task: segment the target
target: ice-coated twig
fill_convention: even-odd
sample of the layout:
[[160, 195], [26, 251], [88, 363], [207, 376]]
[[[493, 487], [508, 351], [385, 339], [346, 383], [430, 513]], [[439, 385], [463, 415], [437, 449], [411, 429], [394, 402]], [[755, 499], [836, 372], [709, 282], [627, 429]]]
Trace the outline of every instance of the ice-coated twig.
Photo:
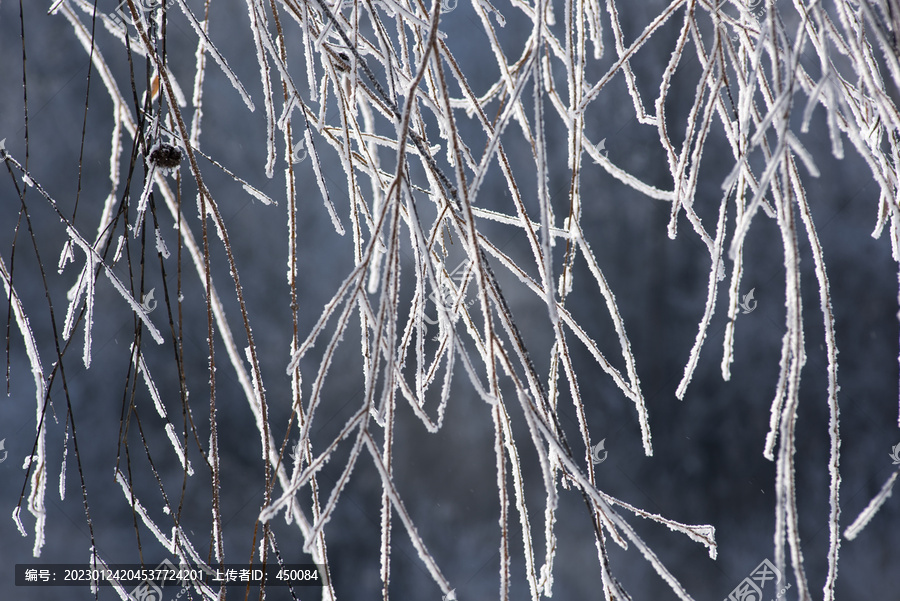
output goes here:
[[884, 503], [892, 494], [892, 488], [896, 481], [900, 471], [895, 470], [885, 482], [877, 495], [873, 497], [864, 509], [850, 525], [845, 530], [843, 536], [848, 540], [854, 540], [858, 535], [868, 524]]
[[247, 107], [252, 112], [256, 109], [248, 93], [236, 75], [228, 65], [225, 59], [220, 52], [208, 37], [204, 28], [193, 13], [184, 0], [176, 0], [179, 6], [193, 28], [199, 38], [203, 40], [203, 49], [207, 52], [212, 55], [236, 90], [238, 91]]

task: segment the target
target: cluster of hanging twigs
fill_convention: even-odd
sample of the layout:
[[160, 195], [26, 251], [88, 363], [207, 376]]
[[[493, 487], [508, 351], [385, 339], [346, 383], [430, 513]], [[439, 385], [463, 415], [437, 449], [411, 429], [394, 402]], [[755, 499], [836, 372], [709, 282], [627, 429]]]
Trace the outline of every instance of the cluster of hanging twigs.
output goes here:
[[[396, 519], [445, 595], [453, 589], [418, 532], [392, 476], [395, 415], [403, 402], [431, 433], [440, 430], [458, 365], [492, 417], [501, 526], [499, 598], [510, 598], [510, 519], [519, 519], [530, 597], [552, 594], [559, 483], [579, 489], [592, 519], [606, 600], [631, 598], [612, 574], [606, 541], [635, 546], [682, 600], [692, 598], [623, 517], [626, 512], [657, 521], [717, 552], [713, 526], [681, 524], [630, 505], [598, 489], [591, 459], [592, 439], [572, 355], [587, 351], [635, 409], [644, 452], [653, 453], [648, 415], [625, 325], [582, 222], [584, 156], [634, 191], [670, 205], [669, 237], [685, 219], [710, 254], [707, 301], [677, 394], [683, 399], [704, 346], [728, 258], [731, 263], [722, 374], [729, 379], [745, 240], [759, 211], [776, 221], [781, 232], [786, 270], [786, 330], [765, 455], [777, 465], [775, 563], [783, 572], [787, 545], [801, 600], [809, 597], [798, 530], [793, 454], [804, 346], [798, 240], [803, 234], [813, 249], [827, 347], [831, 446], [828, 575], [823, 598], [833, 599], [839, 548], [839, 414], [834, 322], [823, 255], [802, 180], [819, 174], [791, 123], [802, 101], [802, 134], [821, 105], [836, 158], [844, 157], [844, 137], [866, 161], [881, 189], [875, 236], [889, 223], [895, 259], [899, 259], [896, 157], [900, 117], [880, 75], [883, 68], [898, 82], [897, 17], [886, 2], [763, 2], [673, 0], [632, 40], [626, 39], [614, 0], [513, 1], [501, 7], [479, 0], [468, 7], [482, 28], [501, 75], [479, 97], [449, 46], [439, 2], [412, 0], [245, 0], [260, 74], [266, 124], [266, 175], [274, 177], [280, 136], [285, 148], [285, 198], [293, 340], [288, 365], [293, 397], [291, 424], [271, 426], [261, 366], [228, 231], [198, 158], [202, 155], [263, 204], [278, 204], [201, 149], [204, 78], [211, 57], [252, 112], [256, 104], [219, 49], [208, 16], [217, 3], [176, 0], [164, 7], [127, 0], [127, 28], [85, 0], [58, 0], [50, 11], [67, 19], [113, 102], [109, 193], [94, 237], [86, 234], [14, 156], [6, 164], [22, 174], [67, 225], [60, 271], [81, 251], [85, 258], [56, 349], [58, 363], [47, 373], [7, 266], [0, 269], [34, 374], [39, 421], [27, 507], [36, 518], [35, 555], [43, 546], [48, 459], [45, 453], [48, 397], [75, 329], [84, 323], [84, 365], [90, 366], [95, 285], [103, 272], [138, 319], [132, 351], [133, 385], [140, 374], [187, 477], [194, 474], [188, 455], [199, 455], [210, 477], [213, 561], [224, 561], [214, 341], [220, 341], [256, 421], [267, 482], [255, 561], [281, 560], [269, 522], [280, 514], [298, 529], [306, 552], [323, 567], [323, 597], [335, 599], [324, 530], [360, 457], [372, 462], [381, 479], [381, 576], [387, 600]], [[297, 211], [297, 172], [291, 149], [305, 146], [323, 203], [338, 236], [351, 235], [354, 264], [305, 337], [299, 326]], [[586, 116], [614, 77], [624, 77], [638, 123], [657, 130], [672, 179], [671, 191], [652, 187], [601, 152], [585, 133]], [[187, 257], [205, 291], [209, 361], [209, 444], [200, 443], [187, 399], [180, 290]], [[359, 320], [364, 398], [336, 438], [317, 449], [310, 436], [323, 400], [328, 372], [355, 313]], [[157, 328], [143, 303], [143, 266], [139, 289], [117, 277], [112, 266], [131, 257], [128, 237], [153, 227], [158, 264], [165, 277], [170, 254], [159, 234], [162, 222], [177, 228], [176, 283], [164, 293], [169, 332]], [[117, 463], [114, 474], [126, 501], [146, 528], [181, 562], [208, 567], [181, 526], [181, 509], [160, 485], [160, 499], [140, 498]], [[606, 306], [622, 354], [618, 368], [567, 309], [577, 260], [584, 261]], [[538, 360], [529, 350], [495, 273], [502, 268], [543, 304], [555, 339], [549, 355]], [[717, 127], [731, 147], [735, 167], [722, 184], [714, 232], [695, 211], [700, 163]], [[172, 344], [186, 420], [179, 438], [143, 356], [143, 330], [158, 344]], [[526, 480], [512, 426], [513, 412], [523, 417], [539, 461], [545, 491], [542, 568], [525, 499]], [[169, 67], [165, 30], [169, 19], [185, 19], [197, 35], [196, 69], [190, 103]], [[702, 68], [680, 146], [672, 141], [665, 108], [677, 69], [693, 52]], [[675, 43], [649, 111], [631, 68], [649, 46], [675, 31]], [[566, 128], [568, 187], [564, 204], [550, 195], [547, 126], [552, 113]], [[213, 278], [211, 222], [225, 252], [244, 332], [232, 331]], [[486, 221], [521, 229], [533, 253], [534, 265], [517, 263], [483, 233]], [[517, 178], [501, 139], [517, 133], [532, 150], [536, 180]], [[500, 29], [511, 10], [532, 23], [517, 57], [508, 58]], [[511, 197], [505, 208], [478, 207], [479, 195], [492, 168], [506, 183]], [[340, 477], [327, 496], [316, 476], [337, 449], [350, 449]], [[185, 176], [196, 183], [200, 238], [185, 219], [181, 188]], [[561, 398], [568, 398], [577, 413], [579, 441], [568, 441], [557, 416]], [[337, 203], [326, 181], [325, 159], [342, 167], [348, 204]], [[125, 50], [133, 69], [124, 86], [102, 55]], [[301, 361], [318, 342], [324, 345], [312, 384], [303, 388]], [[480, 157], [459, 131], [460, 119], [478, 124], [486, 140]], [[138, 101], [132, 56], [144, 57], [148, 74], [142, 101]], [[144, 508], [162, 502], [172, 519], [170, 537]], [[142, 157], [147, 171], [136, 206], [127, 194]], [[411, 255], [415, 285], [411, 293], [401, 286], [401, 260]], [[129, 137], [133, 143], [124, 195], [120, 190], [121, 154]], [[461, 271], [453, 270], [447, 234], [464, 253]], [[436, 321], [424, 320], [435, 291], [443, 291]], [[597, 82], [586, 78], [590, 62], [607, 66]], [[440, 381], [440, 402], [431, 408], [425, 394]], [[565, 241], [563, 260], [554, 262], [552, 248]], [[438, 324], [439, 334], [430, 340], [425, 321]], [[874, 501], [854, 535], [881, 505]], [[215, 599], [215, 591], [197, 586], [198, 595]], [[174, 189], [166, 174], [180, 164]], [[603, 45], [604, 28], [612, 34], [613, 49]], [[91, 562], [107, 561], [92, 549]]]

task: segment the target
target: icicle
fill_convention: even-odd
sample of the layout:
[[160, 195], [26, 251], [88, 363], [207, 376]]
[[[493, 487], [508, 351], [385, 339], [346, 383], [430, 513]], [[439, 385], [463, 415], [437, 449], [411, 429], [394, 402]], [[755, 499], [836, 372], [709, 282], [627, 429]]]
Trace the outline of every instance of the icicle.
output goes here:
[[58, 274], [62, 274], [67, 263], [74, 262], [74, 258], [73, 244], [71, 240], [67, 240], [60, 254], [58, 265]]
[[65, 501], [65, 491], [66, 473], [67, 459], [68, 445], [64, 445], [63, 450], [63, 455], [61, 463], [60, 473], [59, 480], [59, 496], [61, 501]]
[[159, 229], [157, 227], [155, 230], [156, 246], [157, 251], [164, 259], [168, 259], [170, 255], [164, 240]]
[[183, 468], [188, 476], [192, 476], [194, 471], [190, 462], [186, 457], [181, 442], [178, 438], [172, 423], [166, 423], [165, 430], [167, 435], [171, 443], [173, 448], [177, 455]]
[[887, 480], [877, 495], [871, 499], [869, 503], [866, 507], [845, 531], [843, 536], [848, 540], [854, 540], [858, 535], [868, 524], [878, 511], [887, 499], [891, 497], [893, 486], [898, 476], [898, 471], [895, 471]]
[[18, 504], [13, 510], [12, 514], [12, 518], [15, 523], [17, 528], [22, 536], [23, 537], [27, 537], [27, 533], [21, 520], [20, 512], [21, 508]]
[[253, 197], [267, 205], [277, 204], [275, 201], [257, 189], [253, 187], [248, 184], [243, 184], [242, 186], [245, 191]]

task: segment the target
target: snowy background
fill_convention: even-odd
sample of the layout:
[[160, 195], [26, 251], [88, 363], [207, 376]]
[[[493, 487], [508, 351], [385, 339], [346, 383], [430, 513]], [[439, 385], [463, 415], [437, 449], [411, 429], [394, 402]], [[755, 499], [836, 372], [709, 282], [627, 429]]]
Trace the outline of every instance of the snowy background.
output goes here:
[[[666, 236], [672, 203], [646, 197], [619, 181], [584, 154], [581, 176], [582, 229], [615, 296], [629, 337], [649, 416], [654, 454], [645, 456], [635, 408], [580, 344], [571, 356], [594, 443], [604, 438], [607, 460], [593, 467], [600, 491], [678, 523], [714, 525], [717, 559], [702, 545], [651, 521], [627, 515], [629, 523], [695, 600], [721, 600], [764, 559], [774, 559], [775, 463], [763, 458], [785, 327], [785, 270], [781, 236], [774, 219], [757, 214], [746, 241], [740, 295], [754, 291], [755, 311], [737, 313], [731, 381], [723, 381], [720, 367], [729, 301], [724, 282], [696, 371], [682, 401], [675, 395], [704, 313], [710, 256], [682, 214], [676, 239]], [[162, 509], [160, 485], [181, 513], [181, 525], [202, 557], [211, 561], [210, 475], [191, 436], [187, 451], [196, 475], [186, 479], [142, 378], [135, 376], [129, 356], [136, 329], [135, 314], [104, 276], [99, 276], [94, 306], [91, 367], [83, 365], [84, 321], [74, 329], [44, 417], [47, 434], [46, 539], [35, 559], [35, 518], [26, 510], [31, 486], [23, 464], [36, 445], [35, 385], [21, 335], [3, 300], [0, 313], [7, 316], [9, 395], [0, 400], [0, 436], [8, 453], [0, 472], [0, 599], [90, 599], [89, 589], [18, 588], [13, 585], [14, 563], [87, 563], [93, 546], [107, 562], [156, 564], [171, 556], [133, 513], [113, 470], [118, 464], [152, 518], [170, 535], [172, 522]], [[900, 440], [898, 429], [897, 273], [888, 232], [873, 240], [880, 191], [869, 168], [845, 139], [846, 158], [834, 158], [823, 108], [815, 109], [808, 132], [799, 134], [803, 96], [792, 125], [822, 174], [815, 178], [800, 168], [830, 279], [839, 364], [841, 427], [841, 533], [854, 520], [895, 469], [888, 454]], [[283, 441], [291, 415], [290, 345], [291, 337], [285, 143], [278, 134], [275, 177], [266, 178], [266, 122], [257, 57], [245, 2], [216, 0], [210, 8], [209, 35], [256, 103], [251, 113], [215, 61], [207, 60], [200, 149], [279, 204], [265, 206], [204, 158], [198, 159], [227, 228], [259, 357], [273, 439]], [[0, 2], [0, 136], [11, 153], [58, 203], [60, 211], [92, 240], [108, 193], [113, 105], [96, 69], [89, 72], [89, 58], [61, 12], [48, 16], [48, 1]], [[441, 430], [430, 434], [405, 403], [398, 401], [393, 432], [393, 478], [418, 532], [460, 601], [497, 600], [501, 555], [492, 411], [457, 367]], [[21, 171], [4, 169], [0, 179], [0, 250], [39, 344], [45, 379], [51, 374], [68, 308], [67, 295], [86, 260], [80, 249], [61, 275], [56, 267], [68, 235], [49, 202], [22, 182]], [[805, 235], [799, 235], [806, 362], [800, 391], [795, 461], [800, 537], [812, 598], [821, 598], [828, 570], [829, 454], [826, 352], [813, 258]], [[224, 555], [226, 563], [245, 563], [259, 545], [266, 480], [259, 431], [221, 340], [216, 341], [216, 398]], [[320, 143], [323, 176], [346, 235], [336, 234], [309, 159], [293, 165], [296, 187], [298, 330], [302, 342], [354, 265], [346, 176], [334, 148]], [[366, 456], [356, 466], [324, 533], [337, 598], [380, 598], [381, 478]], [[650, 185], [671, 191], [672, 177], [655, 127], [640, 124], [620, 73], [585, 113], [585, 137], [603, 144], [609, 160]], [[854, 541], [842, 539], [835, 599], [891, 599], [900, 595], [897, 554], [900, 508], [894, 496]], [[577, 490], [560, 488], [553, 598], [565, 601], [604, 598], [591, 513]], [[355, 315], [334, 358], [309, 438], [314, 450], [332, 442], [366, 396]], [[190, 260], [184, 258], [183, 325], [185, 383], [201, 446], [209, 442], [209, 377], [205, 296]], [[184, 422], [162, 275], [148, 215], [142, 290], [154, 289], [158, 307], [150, 316], [166, 340], [159, 346], [142, 330], [143, 354], [180, 439]], [[446, 42], [477, 95], [485, 93], [500, 75], [472, 4], [463, 0], [439, 22]], [[553, 337], [545, 305], [508, 271], [494, 269], [545, 386]], [[443, 595], [395, 517], [389, 590], [391, 598], [439, 601]], [[539, 462], [514, 393], [505, 382], [539, 565], [543, 565], [544, 489]], [[722, 182], [735, 163], [720, 127], [707, 140], [693, 208], [714, 233]], [[623, 369], [615, 330], [597, 286], [575, 285], [565, 306], [619, 369]], [[611, 570], [635, 600], [678, 598], [633, 545], [627, 551], [607, 540]], [[545, 101], [549, 199], [561, 228], [569, 207], [566, 126]], [[679, 32], [683, 10], [643, 48], [633, 73], [651, 105]], [[166, 53], [190, 105], [197, 38], [180, 11], [168, 20]], [[679, 67], [665, 106], [676, 137], [681, 136], [703, 67], [689, 54]], [[239, 350], [247, 344], [225, 253], [210, 224], [211, 266]], [[480, 233], [538, 278], [526, 236], [515, 226], [479, 220]], [[496, 31], [513, 62], [532, 29], [521, 9], [502, 0], [494, 4], [507, 23]], [[511, 168], [522, 186], [535, 186], [534, 155], [514, 122], [503, 135]], [[511, 599], [530, 597], [514, 500], [510, 508]], [[96, 39], [123, 92], [131, 93], [127, 51], [98, 21]], [[618, 18], [629, 41], [668, 5], [650, 0], [618, 4]], [[285, 524], [283, 512], [270, 522], [284, 562], [311, 563], [296, 526]], [[175, 311], [177, 230], [156, 194], [158, 228], [172, 256], [164, 261], [170, 303]], [[515, 214], [495, 160], [475, 204]], [[567, 384], [560, 384], [558, 418], [582, 464], [584, 449]], [[129, 235], [130, 256], [112, 267], [120, 278], [141, 290], [141, 240]], [[350, 446], [341, 447], [318, 474], [322, 504], [342, 474]], [[401, 260], [401, 320], [411, 313], [415, 263], [407, 245]], [[195, 186], [185, 159], [183, 201], [188, 227], [200, 238]], [[460, 132], [478, 161], [486, 139], [477, 123], [458, 111]], [[299, 28], [282, 14], [299, 83], [306, 78]], [[321, 342], [300, 362], [305, 404], [324, 350]], [[146, 173], [139, 155], [129, 195], [133, 220]], [[597, 82], [615, 58], [588, 59], [586, 78]], [[132, 144], [125, 134], [117, 197], [122, 198]], [[22, 22], [25, 30], [28, 152], [25, 145]], [[465, 259], [457, 238], [446, 261], [448, 271]], [[608, 54], [614, 45], [606, 11], [600, 15]], [[133, 57], [139, 86], [148, 76], [144, 59]], [[538, 221], [538, 195], [534, 189], [522, 192]], [[575, 261], [575, 282], [591, 279], [584, 261]], [[435, 216], [427, 194], [415, 192], [429, 220]], [[439, 403], [439, 382], [425, 406], [433, 416]], [[25, 537], [9, 516], [20, 505]], [[382, 156], [384, 170], [394, 173], [396, 154]], [[886, 74], [885, 87], [897, 105], [897, 87]], [[533, 94], [530, 82], [523, 97], [533, 118]], [[566, 248], [564, 239], [552, 249], [558, 264]], [[269, 590], [269, 598], [290, 598], [284, 590]], [[73, 12], [90, 28], [91, 20], [77, 7]], [[101, 1], [97, 9], [109, 13], [116, 5]], [[796, 13], [779, 2], [789, 22]], [[99, 598], [118, 598], [106, 587]], [[560, 4], [555, 29], [563, 28]], [[785, 598], [797, 598], [796, 582]]]

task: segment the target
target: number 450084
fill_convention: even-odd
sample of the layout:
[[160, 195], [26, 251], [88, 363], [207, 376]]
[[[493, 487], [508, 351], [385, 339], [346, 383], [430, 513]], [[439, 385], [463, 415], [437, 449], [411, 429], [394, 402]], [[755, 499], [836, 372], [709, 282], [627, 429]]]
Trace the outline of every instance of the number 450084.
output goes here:
[[298, 569], [280, 569], [276, 576], [277, 579], [288, 581], [303, 581], [318, 580], [318, 571], [313, 569], [308, 570]]

